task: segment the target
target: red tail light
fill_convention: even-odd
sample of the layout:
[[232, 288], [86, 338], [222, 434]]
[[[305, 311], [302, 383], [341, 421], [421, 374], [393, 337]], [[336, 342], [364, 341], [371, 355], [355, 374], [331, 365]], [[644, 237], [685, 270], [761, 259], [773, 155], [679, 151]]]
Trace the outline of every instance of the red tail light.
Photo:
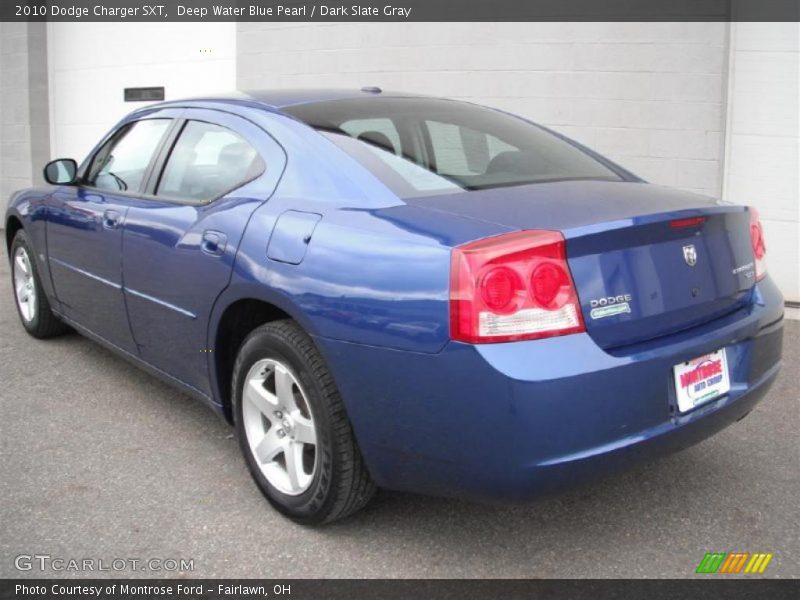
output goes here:
[[565, 241], [560, 232], [536, 230], [501, 235], [455, 247], [452, 253], [450, 304], [451, 339], [472, 343], [500, 342], [557, 336], [585, 331], [579, 302], [566, 259]]
[[757, 281], [763, 279], [766, 275], [767, 270], [765, 256], [766, 250], [762, 225], [759, 216], [758, 210], [750, 206], [749, 210], [750, 214], [750, 236], [754, 257], [756, 276]]

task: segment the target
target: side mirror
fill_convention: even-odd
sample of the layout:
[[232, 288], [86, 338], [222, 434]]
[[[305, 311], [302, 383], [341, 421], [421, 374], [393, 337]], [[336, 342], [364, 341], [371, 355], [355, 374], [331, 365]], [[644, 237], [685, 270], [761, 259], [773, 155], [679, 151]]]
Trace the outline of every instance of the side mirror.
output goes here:
[[55, 185], [69, 185], [75, 183], [77, 171], [77, 162], [72, 159], [67, 158], [63, 159], [59, 159], [49, 162], [44, 168], [44, 179], [49, 183]]

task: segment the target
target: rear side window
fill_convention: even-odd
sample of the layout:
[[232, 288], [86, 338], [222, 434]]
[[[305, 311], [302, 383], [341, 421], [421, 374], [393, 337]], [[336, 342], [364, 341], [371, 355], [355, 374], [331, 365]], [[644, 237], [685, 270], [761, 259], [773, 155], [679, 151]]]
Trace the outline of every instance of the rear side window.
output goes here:
[[112, 191], [140, 191], [144, 176], [154, 154], [171, 123], [171, 119], [146, 119], [124, 125], [95, 155], [86, 176], [86, 184], [97, 189]]
[[187, 121], [171, 152], [159, 182], [156, 195], [173, 199], [201, 202], [208, 202], [224, 195], [263, 173], [265, 165], [255, 149], [237, 133], [218, 125], [197, 121]]

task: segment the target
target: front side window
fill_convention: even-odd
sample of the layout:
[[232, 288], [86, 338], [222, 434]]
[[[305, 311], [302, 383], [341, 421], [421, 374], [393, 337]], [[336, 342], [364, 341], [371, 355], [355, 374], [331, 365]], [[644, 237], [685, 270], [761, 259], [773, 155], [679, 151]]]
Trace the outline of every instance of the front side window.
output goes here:
[[217, 125], [198, 121], [187, 121], [170, 154], [157, 188], [156, 195], [174, 199], [201, 202], [207, 202], [222, 196], [263, 173], [265, 164], [254, 148], [235, 132]]
[[621, 180], [622, 175], [581, 149], [538, 126], [508, 114], [468, 103], [430, 98], [395, 97], [372, 97], [311, 103], [288, 107], [283, 110], [318, 130], [364, 166], [402, 198], [552, 181], [584, 179]]
[[95, 155], [86, 176], [85, 183], [89, 186], [108, 191], [140, 191], [146, 171], [155, 152], [171, 124], [171, 119], [145, 119], [124, 125]]

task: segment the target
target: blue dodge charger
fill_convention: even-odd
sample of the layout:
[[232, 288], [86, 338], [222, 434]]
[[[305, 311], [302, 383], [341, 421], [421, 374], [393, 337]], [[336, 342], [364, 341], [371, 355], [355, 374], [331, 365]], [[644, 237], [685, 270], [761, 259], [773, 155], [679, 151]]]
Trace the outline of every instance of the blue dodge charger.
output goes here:
[[51, 337], [73, 328], [212, 407], [235, 425], [244, 457], [256, 484], [276, 509], [302, 523], [320, 523], [342, 518], [366, 504], [377, 487], [492, 501], [522, 501], [639, 460], [688, 447], [748, 415], [773, 383], [781, 364], [783, 300], [766, 271], [764, 237], [756, 210], [650, 184], [580, 144], [519, 117], [470, 103], [363, 89], [352, 91], [280, 91], [167, 102], [136, 110], [115, 126], [79, 165], [72, 159], [54, 160], [43, 171], [50, 186], [22, 191], [13, 196], [4, 221], [16, 302], [22, 326], [35, 338]]

